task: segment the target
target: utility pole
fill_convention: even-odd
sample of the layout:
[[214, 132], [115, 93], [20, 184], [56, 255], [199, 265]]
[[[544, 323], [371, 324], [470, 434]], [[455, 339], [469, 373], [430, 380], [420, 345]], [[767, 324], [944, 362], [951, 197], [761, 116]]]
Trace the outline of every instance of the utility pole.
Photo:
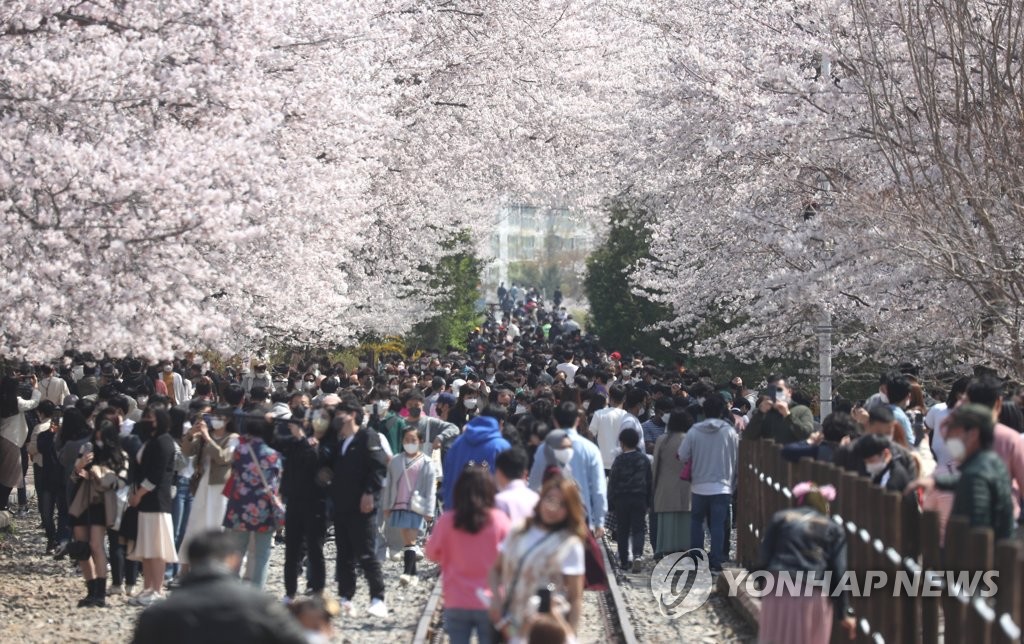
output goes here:
[[820, 321], [816, 329], [819, 340], [819, 388], [820, 416], [822, 420], [828, 415], [832, 413], [832, 336], [833, 330], [831, 314], [827, 309], [823, 309]]

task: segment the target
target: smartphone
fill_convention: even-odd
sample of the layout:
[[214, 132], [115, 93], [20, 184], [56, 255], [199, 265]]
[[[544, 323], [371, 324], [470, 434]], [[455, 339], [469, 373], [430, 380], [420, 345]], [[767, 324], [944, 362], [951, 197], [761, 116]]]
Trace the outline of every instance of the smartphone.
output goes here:
[[88, 453], [93, 452], [93, 445], [91, 442], [87, 441], [80, 447], [79, 451], [79, 455], [82, 456]]
[[553, 587], [551, 584], [538, 590], [537, 594], [540, 600], [537, 612], [549, 614], [551, 613], [551, 603]]
[[778, 401], [778, 397], [779, 389], [777, 385], [769, 385], [766, 390], [766, 392], [771, 402], [774, 403]]

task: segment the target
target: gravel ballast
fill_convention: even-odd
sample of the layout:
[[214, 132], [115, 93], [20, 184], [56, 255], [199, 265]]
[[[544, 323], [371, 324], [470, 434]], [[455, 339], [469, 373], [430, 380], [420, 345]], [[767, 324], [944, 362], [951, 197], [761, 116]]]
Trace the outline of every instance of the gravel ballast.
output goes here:
[[[117, 642], [129, 642], [140, 608], [128, 605], [125, 597], [109, 597], [106, 609], [77, 608], [75, 604], [86, 592], [77, 568], [66, 560], [59, 562], [44, 554], [45, 544], [34, 502], [29, 516], [14, 519], [13, 531], [0, 532], [0, 618], [4, 642]], [[613, 566], [639, 642], [697, 642], [711, 644], [755, 641], [756, 633], [716, 591], [699, 610], [671, 619], [660, 613], [649, 585], [654, 563], [645, 551], [646, 558], [639, 572], [622, 571]], [[398, 586], [402, 562], [389, 560], [383, 563], [390, 615], [382, 620], [366, 614], [369, 599], [365, 581], [360, 577], [355, 603], [359, 612], [354, 618], [336, 619], [334, 642], [373, 643], [410, 642], [438, 575], [437, 566], [426, 560], [419, 561], [420, 584], [410, 587]], [[586, 592], [578, 642], [607, 644], [610, 640], [604, 630], [604, 620], [598, 604], [601, 594]], [[266, 591], [277, 597], [283, 596], [283, 545], [274, 545]], [[334, 546], [327, 543], [328, 576], [333, 576]], [[329, 584], [329, 595], [336, 590]]]

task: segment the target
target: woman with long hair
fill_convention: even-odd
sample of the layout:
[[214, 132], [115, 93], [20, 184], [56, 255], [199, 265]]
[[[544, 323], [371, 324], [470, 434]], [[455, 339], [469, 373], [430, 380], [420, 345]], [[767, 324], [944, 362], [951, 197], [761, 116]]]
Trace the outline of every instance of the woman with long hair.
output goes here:
[[[796, 507], [778, 511], [773, 515], [761, 545], [761, 563], [757, 569], [775, 574], [798, 573], [809, 582], [825, 579], [828, 574], [835, 581], [846, 573], [847, 545], [845, 530], [829, 518], [829, 504], [835, 497], [835, 489], [831, 486], [821, 487], [810, 481], [795, 485], [792, 491]], [[810, 587], [793, 589], [787, 594], [782, 594], [783, 582], [773, 584], [778, 591], [768, 593], [763, 597], [758, 639], [761, 644], [824, 644], [830, 641], [834, 617], [839, 620], [852, 640], [857, 622], [848, 614], [849, 600], [847, 592], [837, 592], [830, 598], [828, 588], [821, 588], [816, 592], [809, 592]]]
[[147, 436], [144, 444], [134, 457], [139, 465], [136, 491], [129, 500], [129, 504], [138, 510], [138, 524], [136, 538], [129, 554], [129, 559], [142, 562], [144, 585], [143, 591], [131, 600], [135, 605], [146, 606], [164, 598], [162, 588], [166, 563], [177, 563], [177, 556], [174, 544], [171, 488], [173, 484], [175, 452], [174, 440], [169, 433], [171, 423], [169, 413], [164, 409], [150, 406], [136, 428], [140, 436]]
[[24, 413], [37, 407], [41, 398], [35, 375], [31, 375], [27, 379], [32, 388], [31, 398], [27, 400], [20, 396], [21, 380], [13, 376], [6, 376], [0, 383], [0, 511], [7, 511], [11, 490], [22, 487], [23, 479], [21, 449], [29, 436], [29, 429]]
[[216, 413], [197, 419], [182, 440], [182, 451], [186, 457], [196, 457], [195, 470], [190, 480], [190, 492], [193, 496], [192, 505], [178, 550], [178, 557], [182, 562], [181, 573], [188, 572], [187, 548], [192, 538], [210, 530], [221, 530], [227, 506], [227, 499], [222, 493], [229, 474], [234, 453], [240, 443], [239, 434], [234, 431], [232, 409], [227, 407], [219, 407]]
[[684, 408], [676, 408], [670, 414], [665, 433], [656, 440], [653, 457], [653, 475], [654, 479], [653, 510], [657, 516], [656, 559], [661, 555], [688, 550], [690, 546], [691, 514], [690, 499], [691, 493], [689, 480], [683, 480], [679, 477], [683, 468], [676, 455], [686, 433], [694, 423], [693, 417]]
[[490, 616], [496, 628], [504, 632], [511, 642], [523, 642], [533, 611], [531, 599], [539, 589], [553, 587], [553, 605], [567, 606], [565, 619], [574, 632], [578, 630], [585, 570], [584, 542], [588, 530], [582, 501], [577, 487], [571, 480], [555, 475], [543, 484], [535, 514], [522, 529], [511, 534], [506, 540], [490, 577], [492, 596]]
[[510, 519], [495, 507], [496, 486], [486, 467], [470, 466], [461, 473], [455, 484], [453, 509], [446, 511], [439, 519], [426, 545], [425, 553], [428, 558], [439, 563], [443, 574], [442, 578], [445, 608], [445, 629], [453, 644], [468, 644], [475, 629], [480, 644], [491, 643], [491, 627], [487, 612], [488, 586], [488, 575], [498, 557], [500, 546], [510, 530]]
[[86, 597], [78, 602], [78, 607], [105, 607], [107, 560], [104, 544], [108, 527], [114, 524], [117, 517], [118, 508], [116, 495], [118, 490], [127, 484], [127, 458], [120, 446], [119, 426], [106, 417], [100, 416], [91, 441], [83, 444], [80, 455], [74, 464], [75, 493], [69, 507], [69, 513], [75, 541], [89, 543], [89, 557], [78, 561], [88, 591]]

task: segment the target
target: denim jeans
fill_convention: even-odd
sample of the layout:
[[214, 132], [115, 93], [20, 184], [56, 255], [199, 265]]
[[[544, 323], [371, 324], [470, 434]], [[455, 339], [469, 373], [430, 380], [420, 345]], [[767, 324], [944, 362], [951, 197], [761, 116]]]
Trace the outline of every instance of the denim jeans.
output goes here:
[[478, 640], [480, 644], [491, 644], [491, 624], [487, 610], [477, 610], [445, 608], [444, 613], [444, 623], [445, 631], [449, 637], [451, 644], [470, 644], [473, 630], [476, 630]]
[[709, 557], [711, 570], [720, 570], [725, 559], [726, 535], [725, 530], [729, 521], [732, 498], [730, 494], [708, 495], [692, 494], [691, 501], [692, 510], [691, 523], [691, 547], [702, 547], [705, 541], [705, 522], [710, 526], [711, 546]]
[[620, 564], [624, 567], [630, 564], [630, 545], [632, 545], [632, 559], [638, 558], [643, 554], [645, 521], [647, 512], [646, 499], [645, 495], [628, 495], [615, 498], [613, 505], [616, 509], [617, 517], [615, 536], [617, 542]]
[[[172, 501], [172, 518], [175, 548], [180, 548], [187, 527], [193, 500], [189, 490], [189, 477], [176, 476], [175, 481], [176, 493]], [[170, 578], [178, 573], [179, 565], [176, 563], [167, 565], [166, 577]]]
[[274, 531], [254, 532], [237, 530], [231, 532], [236, 542], [236, 549], [244, 555], [248, 551], [250, 536], [254, 538], [255, 543], [251, 582], [256, 587], [263, 589], [266, 581]]

